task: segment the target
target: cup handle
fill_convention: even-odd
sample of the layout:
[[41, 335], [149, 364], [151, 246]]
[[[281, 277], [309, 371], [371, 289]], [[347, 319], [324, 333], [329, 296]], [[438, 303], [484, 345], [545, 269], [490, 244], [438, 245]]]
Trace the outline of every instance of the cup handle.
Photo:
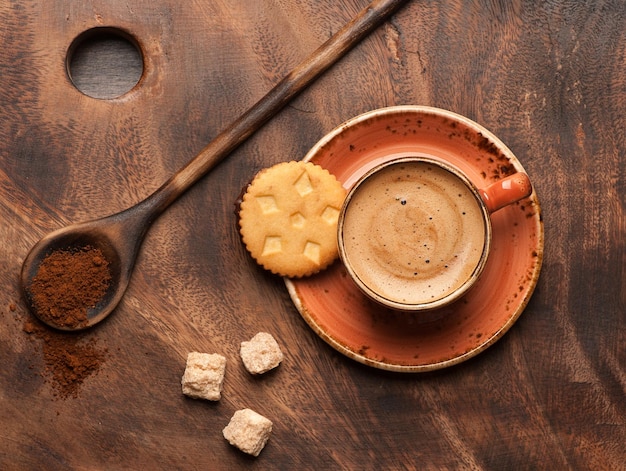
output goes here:
[[532, 193], [532, 186], [529, 177], [524, 173], [518, 172], [494, 183], [483, 189], [480, 189], [479, 192], [489, 212], [492, 213], [506, 206], [516, 202], [528, 196]]

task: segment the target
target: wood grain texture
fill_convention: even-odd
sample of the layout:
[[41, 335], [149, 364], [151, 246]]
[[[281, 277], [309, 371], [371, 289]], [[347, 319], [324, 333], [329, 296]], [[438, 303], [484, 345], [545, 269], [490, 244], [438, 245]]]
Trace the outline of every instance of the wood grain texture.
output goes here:
[[[49, 378], [42, 375], [41, 347], [21, 330], [28, 314], [16, 288], [20, 265], [31, 246], [44, 234], [63, 225], [116, 212], [143, 199], [368, 3], [364, 0], [140, 1], [38, 2], [0, 2], [0, 280], [4, 287], [0, 300], [0, 469], [622, 469], [626, 458], [626, 217], [626, 137], [626, 11], [621, 1], [411, 1], [169, 209], [148, 233], [126, 296], [113, 316], [86, 335], [109, 349], [102, 371], [86, 380], [77, 399], [55, 400]], [[368, 368], [338, 354], [315, 335], [297, 313], [281, 281], [256, 267], [240, 243], [233, 208], [241, 188], [259, 169], [281, 161], [301, 158], [319, 138], [343, 121], [362, 112], [396, 104], [422, 104], [450, 109], [486, 125], [512, 149], [531, 176], [542, 205], [546, 240], [544, 266], [537, 290], [519, 321], [504, 338], [476, 358], [448, 370], [418, 375], [391, 374]], [[118, 27], [136, 36], [145, 55], [145, 73], [137, 88], [116, 100], [97, 100], [77, 91], [64, 73], [68, 45], [82, 32], [96, 26]], [[179, 389], [187, 351], [219, 352], [229, 359], [223, 397], [217, 404], [185, 399]], [[275, 422], [272, 438], [258, 459], [250, 459], [228, 445], [220, 434], [235, 409], [252, 407]], [[263, 329], [274, 334], [287, 356], [278, 370], [261, 379], [248, 376], [238, 358], [239, 343]]]

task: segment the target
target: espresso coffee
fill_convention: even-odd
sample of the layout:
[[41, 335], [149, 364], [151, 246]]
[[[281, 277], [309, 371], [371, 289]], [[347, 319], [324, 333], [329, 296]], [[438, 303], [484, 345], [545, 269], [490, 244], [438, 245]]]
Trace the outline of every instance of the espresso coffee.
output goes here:
[[341, 229], [342, 256], [353, 271], [353, 276], [372, 292], [389, 301], [403, 305], [432, 304], [458, 291], [476, 272], [487, 249], [488, 214], [478, 200], [479, 196], [456, 173], [428, 160], [400, 160], [375, 172], [360, 183], [346, 202]]

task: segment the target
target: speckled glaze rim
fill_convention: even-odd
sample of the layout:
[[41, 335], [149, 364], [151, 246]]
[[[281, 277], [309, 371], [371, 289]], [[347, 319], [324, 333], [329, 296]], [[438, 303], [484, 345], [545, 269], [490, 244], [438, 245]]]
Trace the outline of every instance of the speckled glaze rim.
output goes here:
[[[528, 283], [528, 287], [524, 294], [518, 301], [513, 312], [493, 335], [487, 338], [476, 347], [447, 359], [426, 364], [399, 364], [369, 358], [345, 346], [317, 324], [300, 298], [294, 280], [288, 279], [284, 280], [292, 301], [302, 317], [317, 335], [333, 348], [348, 357], [362, 364], [383, 370], [407, 373], [427, 372], [450, 367], [466, 361], [484, 351], [502, 338], [515, 323], [526, 307], [536, 287], [540, 274], [543, 260], [544, 238], [544, 230], [540, 204], [534, 188], [530, 199], [536, 211], [533, 218], [535, 224], [536, 242], [535, 251], [536, 261]], [[495, 145], [514, 167], [516, 171], [526, 173], [522, 165], [513, 153], [503, 142], [487, 129], [466, 117], [444, 109], [417, 105], [402, 105], [373, 110], [347, 120], [328, 133], [314, 145], [304, 157], [304, 161], [315, 161], [315, 157], [335, 138], [360, 123], [373, 119], [398, 114], [431, 115], [460, 123], [482, 136]], [[349, 186], [355, 182], [348, 182]]]

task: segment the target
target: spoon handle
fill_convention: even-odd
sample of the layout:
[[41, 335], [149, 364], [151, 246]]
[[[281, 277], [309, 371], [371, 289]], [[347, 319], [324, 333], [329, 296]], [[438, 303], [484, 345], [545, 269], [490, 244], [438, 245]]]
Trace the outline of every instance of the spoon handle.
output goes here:
[[403, 4], [408, 0], [375, 0], [295, 68], [254, 105], [219, 134], [194, 158], [151, 195], [145, 202], [149, 207], [149, 211], [155, 218], [203, 176], [254, 133], [266, 122], [275, 115], [295, 96], [311, 83]]

